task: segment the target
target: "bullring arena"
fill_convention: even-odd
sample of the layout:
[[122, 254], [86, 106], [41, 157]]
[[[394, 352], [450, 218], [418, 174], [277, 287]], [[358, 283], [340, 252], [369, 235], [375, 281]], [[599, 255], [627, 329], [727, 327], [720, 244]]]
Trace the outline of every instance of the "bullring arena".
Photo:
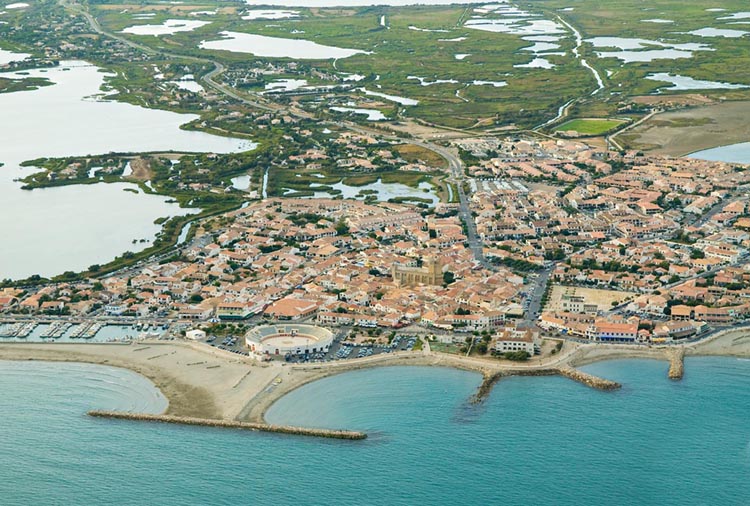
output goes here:
[[313, 325], [301, 324], [279, 324], [277, 325], [265, 325], [256, 327], [247, 332], [245, 339], [247, 346], [253, 354], [260, 356], [278, 355], [283, 356], [290, 355], [299, 355], [322, 352], [327, 352], [333, 341], [334, 335], [330, 330]]

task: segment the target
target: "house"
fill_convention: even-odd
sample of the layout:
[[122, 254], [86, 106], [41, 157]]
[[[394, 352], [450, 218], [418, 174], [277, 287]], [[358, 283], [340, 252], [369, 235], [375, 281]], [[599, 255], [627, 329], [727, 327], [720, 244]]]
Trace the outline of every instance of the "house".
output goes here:
[[322, 324], [335, 325], [351, 325], [354, 321], [354, 315], [346, 313], [342, 313], [326, 311], [324, 312], [320, 312], [317, 317], [318, 323]]
[[5, 309], [7, 309], [17, 304], [19, 300], [15, 297], [9, 296], [3, 296], [1, 297], [0, 298], [0, 310]]
[[695, 334], [699, 327], [694, 323], [690, 321], [669, 321], [657, 325], [654, 329], [652, 340], [654, 342], [669, 342], [675, 339], [682, 339]]
[[287, 297], [279, 300], [275, 302], [265, 309], [264, 315], [281, 320], [297, 320], [312, 315], [317, 311], [319, 304], [317, 301], [291, 298]]
[[42, 303], [40, 308], [42, 312], [52, 311], [50, 312], [62, 311], [66, 304], [62, 301], [48, 301]]
[[222, 302], [217, 306], [216, 311], [217, 317], [223, 320], [232, 320], [245, 319], [251, 316], [261, 313], [263, 310], [263, 305], [246, 302]]

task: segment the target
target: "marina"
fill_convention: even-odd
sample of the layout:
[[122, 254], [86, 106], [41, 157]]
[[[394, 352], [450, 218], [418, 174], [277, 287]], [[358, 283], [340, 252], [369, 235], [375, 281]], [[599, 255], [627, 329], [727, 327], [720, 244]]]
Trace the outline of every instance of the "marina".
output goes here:
[[168, 326], [156, 324], [152, 325], [141, 323], [125, 324], [113, 321], [98, 321], [54, 320], [40, 318], [35, 320], [25, 321], [0, 320], [0, 343], [18, 342], [29, 343], [47, 343], [51, 342], [60, 343], [87, 342], [97, 343], [112, 342], [127, 342], [140, 338], [150, 337], [155, 338], [164, 336]]

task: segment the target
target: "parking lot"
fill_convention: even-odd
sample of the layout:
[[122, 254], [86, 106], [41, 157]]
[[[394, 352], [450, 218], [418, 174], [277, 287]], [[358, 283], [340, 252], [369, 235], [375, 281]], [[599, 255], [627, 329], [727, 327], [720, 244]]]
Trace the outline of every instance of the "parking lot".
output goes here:
[[205, 342], [214, 347], [240, 355], [249, 356], [249, 352], [245, 346], [244, 338], [240, 336], [228, 336], [225, 338], [221, 338], [214, 336], [208, 336]]
[[363, 358], [379, 354], [390, 353], [397, 351], [411, 351], [416, 343], [416, 338], [412, 336], [399, 336], [394, 337], [390, 344], [373, 344], [369, 343], [357, 344], [341, 340], [339, 335], [335, 340], [327, 353], [318, 353], [306, 355], [290, 355], [283, 358], [288, 362], [293, 363], [328, 362], [342, 360]]

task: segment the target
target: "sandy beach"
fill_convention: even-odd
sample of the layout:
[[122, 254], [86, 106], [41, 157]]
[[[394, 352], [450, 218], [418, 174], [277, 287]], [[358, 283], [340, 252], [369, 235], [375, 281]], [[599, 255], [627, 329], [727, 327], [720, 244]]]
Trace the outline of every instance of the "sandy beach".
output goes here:
[[[130, 344], [0, 344], [0, 359], [82, 362], [127, 368], [148, 378], [160, 389], [169, 401], [167, 415], [213, 419], [262, 422], [269, 407], [281, 397], [307, 383], [329, 376], [359, 369], [389, 366], [433, 366], [459, 368], [480, 373], [486, 379], [496, 374], [532, 374], [553, 370], [575, 368], [598, 361], [616, 359], [651, 359], [668, 361], [676, 346], [640, 346], [566, 343], [561, 353], [525, 363], [519, 363], [425, 351], [396, 353], [349, 361], [315, 364], [284, 364], [279, 362], [263, 363], [216, 349], [201, 343], [147, 341]], [[750, 357], [750, 328], [741, 328], [723, 332], [703, 341], [686, 345], [685, 350], [688, 356], [716, 355]]]

